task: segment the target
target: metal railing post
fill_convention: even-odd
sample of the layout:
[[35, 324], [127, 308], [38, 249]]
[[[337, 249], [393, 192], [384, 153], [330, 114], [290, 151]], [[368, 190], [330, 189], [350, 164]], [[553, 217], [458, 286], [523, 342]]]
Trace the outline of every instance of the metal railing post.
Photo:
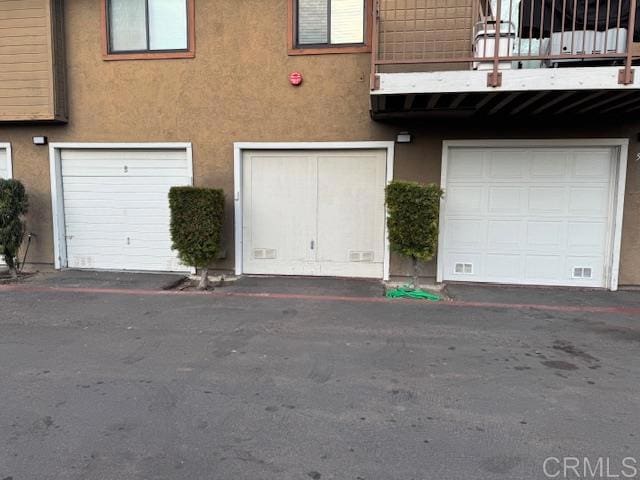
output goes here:
[[629, 17], [626, 46], [627, 50], [626, 52], [625, 67], [619, 71], [619, 84], [628, 85], [634, 83], [634, 71], [632, 68], [633, 54], [632, 49], [635, 26], [636, 18], [636, 8], [637, 0], [630, 0], [630, 8]]
[[501, 86], [502, 80], [502, 74], [499, 70], [499, 60], [501, 33], [501, 20], [502, 0], [497, 0], [495, 24], [494, 46], [493, 63], [493, 70], [488, 74], [487, 85], [491, 87], [497, 87]]
[[380, 11], [379, 12], [380, 4], [380, 0], [374, 0], [373, 3], [371, 41], [372, 45], [371, 52], [372, 50], [371, 62], [370, 85], [371, 91], [379, 89], [377, 74], [377, 65], [379, 53], [379, 33]]

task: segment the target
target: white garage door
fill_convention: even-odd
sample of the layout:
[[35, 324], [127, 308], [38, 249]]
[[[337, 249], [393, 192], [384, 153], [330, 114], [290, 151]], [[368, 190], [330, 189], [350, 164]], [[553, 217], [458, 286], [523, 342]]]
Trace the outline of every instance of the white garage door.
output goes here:
[[614, 169], [614, 150], [609, 148], [452, 148], [448, 152], [443, 233], [443, 280], [450, 280], [541, 285], [555, 285], [605, 287], [612, 232], [612, 173]]
[[184, 271], [189, 270], [178, 261], [176, 254], [171, 248], [168, 193], [171, 186], [192, 185], [188, 156], [185, 149], [167, 150], [139, 150], [67, 149], [60, 152], [67, 260], [68, 268], [161, 271]]
[[243, 273], [266, 274], [336, 276], [382, 278], [385, 249], [385, 219], [384, 190], [386, 183], [386, 151], [372, 150], [348, 150], [341, 151], [246, 151], [243, 157]]

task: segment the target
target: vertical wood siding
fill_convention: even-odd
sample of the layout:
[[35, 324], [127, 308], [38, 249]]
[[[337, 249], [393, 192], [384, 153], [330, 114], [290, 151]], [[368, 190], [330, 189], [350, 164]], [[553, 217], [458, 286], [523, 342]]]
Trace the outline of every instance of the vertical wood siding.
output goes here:
[[64, 97], [64, 81], [55, 77], [64, 77], [64, 65], [54, 65], [55, 45], [62, 51], [60, 32], [61, 18], [54, 21], [52, 5], [49, 0], [0, 0], [0, 121], [45, 120], [65, 120], [64, 103], [56, 98], [60, 96]]

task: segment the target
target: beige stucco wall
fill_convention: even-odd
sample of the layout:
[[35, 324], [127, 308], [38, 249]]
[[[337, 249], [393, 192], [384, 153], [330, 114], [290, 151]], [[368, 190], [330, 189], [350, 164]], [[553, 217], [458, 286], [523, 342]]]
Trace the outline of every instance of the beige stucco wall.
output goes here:
[[[218, 267], [231, 269], [233, 265], [233, 141], [345, 141], [392, 140], [398, 131], [411, 130], [417, 138], [413, 144], [396, 146], [395, 178], [440, 182], [441, 141], [448, 138], [551, 137], [629, 137], [633, 141], [630, 149], [621, 272], [621, 284], [640, 284], [640, 184], [636, 158], [639, 125], [611, 126], [589, 122], [571, 129], [550, 125], [543, 129], [538, 125], [513, 127], [513, 122], [489, 128], [469, 122], [414, 121], [408, 124], [383, 124], [371, 121], [369, 114], [369, 55], [363, 54], [303, 56], [287, 56], [286, 0], [200, 0], [196, 2], [196, 59], [104, 62], [101, 57], [99, 0], [78, 0], [66, 3], [67, 46], [70, 118], [68, 125], [0, 125], [0, 141], [12, 142], [14, 176], [25, 183], [31, 198], [29, 229], [37, 234], [29, 254], [31, 262], [53, 264], [52, 229], [48, 148], [31, 145], [32, 135], [47, 135], [51, 142], [193, 142], [194, 172], [196, 185], [222, 187], [228, 194], [226, 245], [227, 259]], [[304, 74], [303, 87], [295, 88], [288, 84], [288, 74], [296, 69]], [[407, 273], [406, 264], [393, 256], [391, 274]], [[432, 264], [425, 272], [434, 273]]]

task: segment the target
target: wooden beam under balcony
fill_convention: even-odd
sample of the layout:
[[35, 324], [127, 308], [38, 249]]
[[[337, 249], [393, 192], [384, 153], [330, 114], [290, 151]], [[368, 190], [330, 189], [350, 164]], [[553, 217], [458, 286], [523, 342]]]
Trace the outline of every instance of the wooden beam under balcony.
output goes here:
[[576, 117], [610, 116], [640, 109], [640, 90], [636, 89], [625, 90], [613, 89], [611, 90], [580, 90], [531, 92], [527, 91], [511, 92], [490, 91], [492, 92], [421, 95], [407, 95], [373, 96], [372, 101], [372, 117], [377, 120], [418, 118], [425, 117], [452, 117], [456, 118], [467, 117], [515, 118]]

